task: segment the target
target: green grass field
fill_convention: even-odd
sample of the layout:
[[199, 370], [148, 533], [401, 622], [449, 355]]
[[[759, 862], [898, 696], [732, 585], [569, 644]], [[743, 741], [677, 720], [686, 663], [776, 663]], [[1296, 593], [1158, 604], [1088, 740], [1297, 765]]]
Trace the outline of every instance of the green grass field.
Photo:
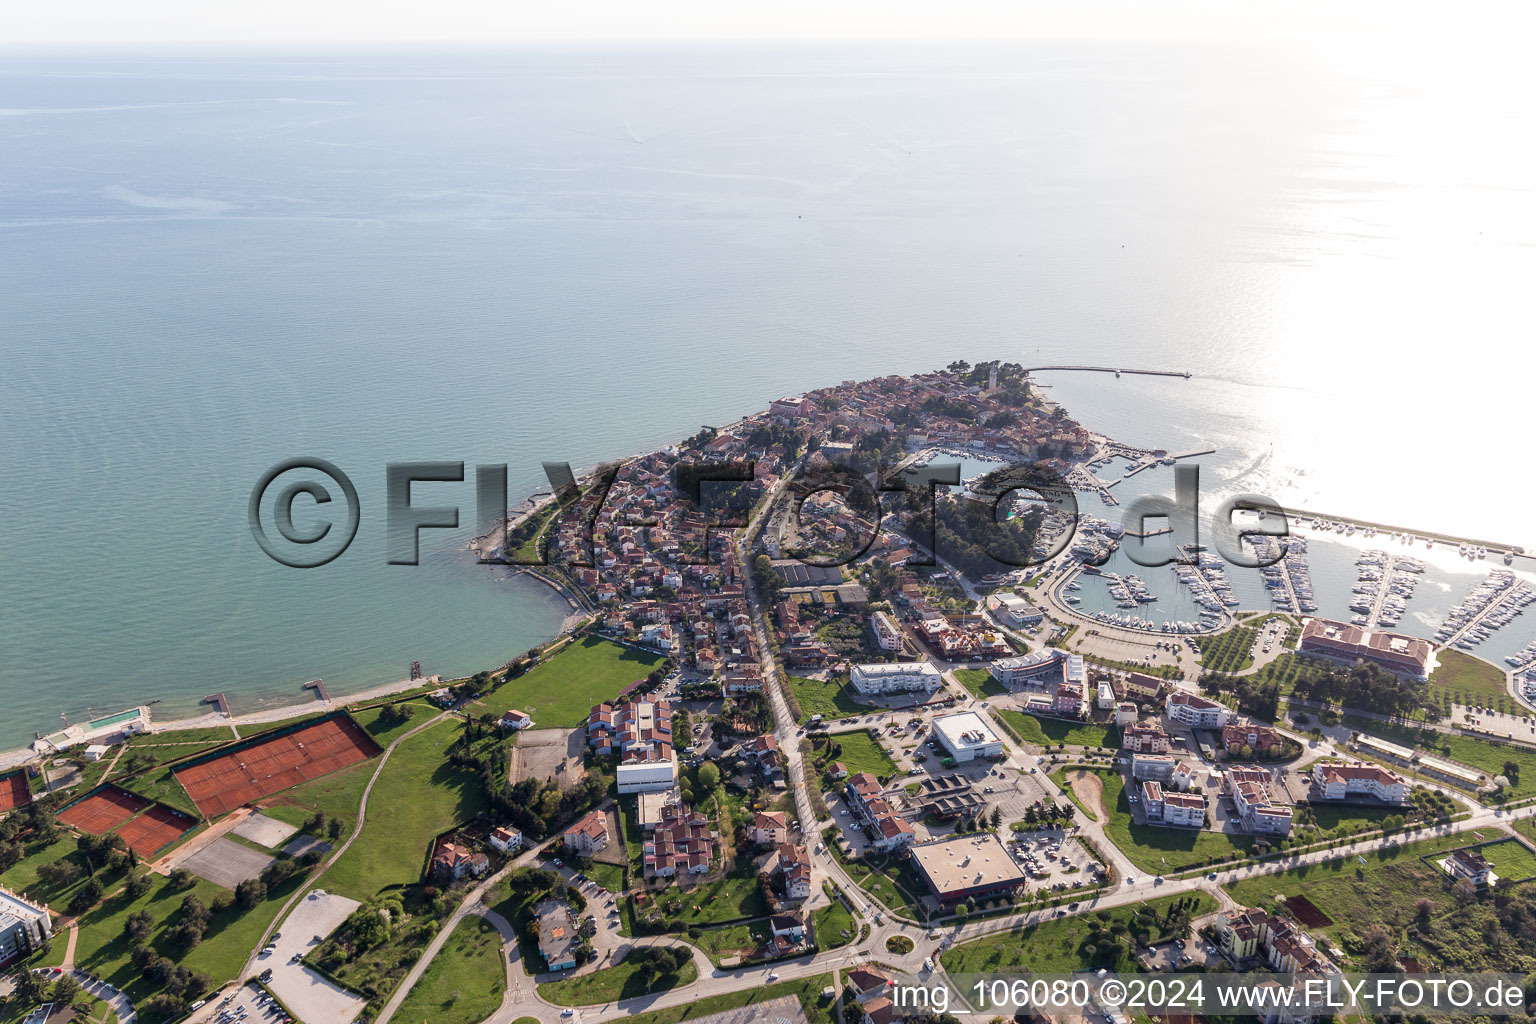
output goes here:
[[863, 890], [889, 909], [907, 917], [920, 918], [919, 904], [927, 889], [907, 860], [885, 859], [876, 867], [862, 860], [849, 860], [845, 858], [839, 846], [830, 839], [835, 827], [824, 832], [830, 851], [851, 879]]
[[830, 904], [816, 910], [813, 915], [813, 923], [818, 946], [823, 952], [839, 948], [852, 942], [858, 937], [859, 927], [852, 915], [842, 903], [834, 897]]
[[995, 708], [995, 713], [1014, 730], [1023, 742], [1041, 746], [1050, 746], [1062, 743], [1072, 746], [1097, 747], [1118, 747], [1120, 740], [1118, 728], [1111, 724], [1100, 724], [1088, 722], [1071, 722], [1062, 719], [1040, 718], [1011, 709]]
[[1253, 845], [1253, 837], [1244, 835], [1231, 836], [1215, 832], [1141, 825], [1136, 825], [1133, 821], [1122, 778], [1117, 772], [1101, 770], [1097, 773], [1103, 781], [1105, 806], [1111, 810], [1111, 819], [1104, 827], [1111, 841], [1140, 869], [1160, 874], [1205, 864], [1213, 858], [1226, 859], [1235, 854], [1246, 855]]
[[[123, 933], [128, 914], [146, 909], [155, 919], [150, 943], [178, 964], [210, 974], [216, 984], [235, 977], [288, 896], [305, 884], [306, 873], [300, 872], [248, 912], [233, 907], [215, 916], [201, 943], [188, 952], [164, 943], [163, 932], [168, 923], [174, 925], [183, 897], [192, 892], [207, 906], [223, 889], [201, 879], [186, 892], [174, 891], [166, 878], [151, 876], [156, 884], [139, 900], [129, 900], [121, 890], [80, 917], [75, 958], [76, 966], [124, 990], [138, 1004], [155, 991], [157, 987], [135, 969], [130, 961], [132, 946]], [[56, 937], [47, 964], [61, 963], [66, 944], [62, 935]]]
[[[1491, 864], [1495, 873], [1501, 878], [1501, 884], [1525, 882], [1536, 877], [1536, 853], [1516, 839], [1510, 838], [1480, 846], [1478, 850]], [[1528, 818], [1524, 824], [1531, 824]]]
[[953, 674], [958, 682], [977, 699], [985, 699], [995, 696], [1007, 695], [1009, 691], [996, 680], [987, 669], [956, 669]]
[[718, 967], [722, 959], [733, 956], [746, 957], [756, 951], [767, 938], [768, 928], [766, 920], [703, 929], [697, 938], [689, 937], [688, 941], [703, 950]]
[[600, 886], [610, 892], [617, 893], [624, 890], [623, 875], [623, 868], [617, 865], [595, 861], [583, 872]]
[[500, 936], [496, 928], [480, 917], [467, 917], [461, 921], [398, 1008], [393, 1019], [405, 1024], [474, 1024], [489, 1017], [500, 1007], [505, 991], [505, 970]]
[[825, 681], [790, 675], [785, 675], [786, 679], [795, 695], [801, 710], [800, 722], [804, 724], [813, 716], [818, 714], [827, 722], [843, 718], [853, 717], [879, 710], [856, 702], [846, 675], [835, 676]]
[[1467, 703], [1484, 705], [1509, 696], [1503, 670], [1481, 659], [1452, 648], [1440, 651], [1437, 656], [1438, 666], [1429, 678], [1430, 687], [1440, 687], [1450, 691], [1456, 698]]
[[1371, 925], [1380, 924], [1395, 931], [1415, 920], [1417, 900], [1429, 899], [1437, 916], [1455, 905], [1443, 873], [1431, 863], [1425, 863], [1420, 857], [1478, 843], [1470, 830], [1363, 854], [1366, 864], [1362, 867], [1353, 855], [1340, 860], [1269, 875], [1256, 876], [1225, 886], [1234, 899], [1244, 905], [1278, 909], [1280, 897], [1304, 895], [1335, 922], [1313, 931], [1328, 931], [1338, 941], [1350, 933], [1363, 934]]
[[202, 815], [174, 774], [173, 769], [167, 766], [151, 770], [130, 779], [112, 778], [113, 783], [140, 796], [159, 802], [200, 819]]
[[469, 771], [449, 766], [445, 755], [462, 730], [457, 719], [446, 719], [400, 743], [383, 767], [370, 795], [367, 820], [355, 842], [322, 878], [326, 889], [363, 901], [388, 886], [414, 883], [420, 879], [431, 838], [455, 824], [467, 821], [485, 808], [484, 796], [477, 781]]
[[950, 973], [979, 973], [1026, 968], [1035, 973], [1067, 973], [1098, 964], [1097, 951], [1086, 949], [1095, 918], [1107, 918], [1106, 924], [1113, 928], [1123, 924], [1129, 927], [1138, 920], [1151, 932], [1154, 941], [1175, 936], [1167, 933], [1165, 923], [1167, 914], [1180, 898], [1197, 900], [1189, 916], [1196, 917], [1216, 909], [1215, 898], [1205, 893], [1193, 893], [1183, 897], [1171, 896], [1091, 914], [1076, 915], [1046, 921], [1028, 929], [1014, 929], [953, 947], [940, 956], [943, 966]]
[[564, 1006], [596, 1005], [620, 999], [664, 992], [691, 983], [697, 979], [698, 969], [691, 959], [676, 974], [656, 978], [648, 986], [640, 975], [638, 968], [627, 960], [614, 966], [601, 969], [591, 974], [537, 985], [539, 994], [545, 1000]]
[[1258, 630], [1251, 625], [1236, 625], [1223, 633], [1201, 640], [1200, 664], [1207, 671], [1230, 673], [1243, 671], [1253, 664], [1252, 649]]
[[[686, 925], [703, 925], [766, 915], [769, 911], [763, 900], [754, 875], [727, 875], [686, 891], [670, 889], [651, 894], [642, 908], [654, 905], [659, 906], [661, 915], [665, 920]], [[631, 878], [641, 878], [640, 868], [632, 865]]]
[[262, 813], [282, 821], [301, 826], [316, 811], [345, 821], [348, 834], [355, 825], [362, 793], [379, 764], [378, 759], [370, 759], [265, 798], [262, 802]]
[[841, 748], [841, 752], [831, 759], [845, 763], [851, 775], [866, 772], [877, 776], [883, 783], [895, 774], [896, 766], [870, 730], [860, 730], [831, 736], [831, 743]]
[[142, 770], [203, 752], [224, 744], [235, 742], [237, 738], [233, 729], [226, 726], [145, 734], [133, 736], [125, 742], [125, 748], [112, 773], [113, 778], [127, 770]]
[[508, 710], [517, 709], [532, 715], [536, 728], [572, 728], [585, 721], [593, 705], [611, 700], [623, 690], [662, 664], [664, 658], [602, 639], [590, 637], [569, 644], [549, 659], [518, 678], [505, 683], [474, 706], [476, 714], [487, 711], [499, 716]]
[[442, 712], [425, 699], [413, 699], [398, 703], [411, 709], [411, 717], [400, 723], [386, 724], [380, 720], [384, 706], [359, 710], [351, 715], [382, 750], [386, 748], [396, 739]]

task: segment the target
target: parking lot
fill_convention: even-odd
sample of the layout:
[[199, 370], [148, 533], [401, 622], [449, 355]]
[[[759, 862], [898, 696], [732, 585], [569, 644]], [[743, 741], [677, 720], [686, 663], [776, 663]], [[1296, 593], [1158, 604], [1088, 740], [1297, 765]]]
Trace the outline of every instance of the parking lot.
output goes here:
[[[990, 808], [1001, 809], [1004, 825], [1024, 820], [1031, 806], [1049, 806], [1064, 799], [1034, 756], [1024, 754], [1012, 755], [1005, 761], [978, 760], [946, 766], [941, 763], [947, 752], [932, 736], [931, 714], [889, 713], [884, 711], [838, 722], [832, 733], [869, 730], [897, 766], [897, 773], [885, 787], [893, 806], [900, 810], [909, 804], [904, 786], [923, 779], [957, 775], [968, 780]], [[841, 791], [827, 794], [826, 803], [853, 851], [861, 851], [865, 840], [852, 811], [845, 815]], [[928, 827], [920, 821], [913, 821], [919, 840], [950, 834], [952, 826], [946, 823]]]
[[210, 1022], [212, 1024], [283, 1024], [291, 1019], [278, 1002], [274, 1000], [255, 983], [248, 983], [205, 1008], [204, 1014], [191, 1020]]
[[1171, 971], [1197, 965], [1204, 965], [1208, 959], [1221, 960], [1219, 953], [1211, 954], [1212, 947], [1198, 937], [1185, 940], [1175, 940], [1139, 950], [1137, 959], [1149, 971]]
[[1090, 885], [1097, 879], [1097, 862], [1088, 850], [1076, 838], [1065, 835], [1061, 829], [1050, 829], [1037, 832], [1018, 833], [1009, 837], [1008, 846], [1016, 861], [1029, 875], [1031, 887], [1053, 891], [1065, 891]]
[[316, 889], [305, 895], [275, 934], [269, 948], [259, 956], [258, 965], [263, 972], [269, 969], [273, 972], [265, 984], [306, 1024], [350, 1024], [367, 1004], [365, 1000], [327, 979], [296, 958], [311, 952], [359, 906], [359, 902]]

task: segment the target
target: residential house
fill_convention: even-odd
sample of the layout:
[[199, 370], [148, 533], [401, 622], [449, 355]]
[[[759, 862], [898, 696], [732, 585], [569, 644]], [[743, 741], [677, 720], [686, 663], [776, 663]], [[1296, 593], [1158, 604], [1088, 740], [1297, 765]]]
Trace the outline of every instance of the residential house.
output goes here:
[[580, 819], [562, 834], [562, 842], [565, 849], [570, 853], [580, 856], [589, 857], [605, 848], [609, 841], [606, 813], [601, 810], [593, 810]]

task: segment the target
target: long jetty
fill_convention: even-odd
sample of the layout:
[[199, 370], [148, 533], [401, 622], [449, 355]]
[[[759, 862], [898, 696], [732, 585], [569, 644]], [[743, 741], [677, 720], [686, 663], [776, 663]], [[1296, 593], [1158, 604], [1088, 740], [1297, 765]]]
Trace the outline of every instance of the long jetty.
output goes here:
[[1112, 373], [1116, 375], [1129, 374], [1184, 378], [1189, 380], [1193, 374], [1187, 371], [1147, 370], [1108, 366], [1074, 365], [1050, 365], [1025, 368], [1023, 372], [1027, 375], [1037, 372], [1052, 371], [1079, 371]]

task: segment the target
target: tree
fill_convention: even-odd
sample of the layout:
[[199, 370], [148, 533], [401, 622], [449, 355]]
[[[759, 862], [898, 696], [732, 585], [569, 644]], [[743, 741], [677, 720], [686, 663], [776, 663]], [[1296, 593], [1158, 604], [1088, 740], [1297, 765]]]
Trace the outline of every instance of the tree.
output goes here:
[[268, 896], [265, 884], [259, 879], [246, 879], [238, 883], [234, 891], [236, 903], [244, 910], [248, 910], [260, 904]]
[[50, 994], [53, 1001], [58, 1004], [69, 1005], [81, 994], [81, 987], [72, 974], [66, 973], [58, 976], [54, 983]]
[[707, 792], [713, 792], [720, 782], [720, 769], [712, 762], [705, 762], [697, 770], [697, 776], [700, 788]]
[[151, 932], [153, 924], [153, 917], [148, 911], [142, 910], [128, 915], [124, 922], [124, 935], [135, 943], [141, 943], [147, 940]]
[[181, 891], [192, 887], [195, 883], [195, 878], [189, 870], [184, 868], [177, 868], [170, 872], [168, 878], [170, 885], [174, 890]]
[[125, 891], [131, 900], [137, 900], [149, 892], [153, 884], [151, 879], [147, 873], [139, 873], [131, 876], [125, 884]]
[[70, 914], [77, 917], [94, 907], [101, 899], [104, 893], [101, 883], [93, 877], [86, 880], [76, 892], [68, 904], [68, 909]]
[[344, 826], [340, 818], [332, 817], [329, 822], [327, 828], [328, 837], [333, 841], [339, 840], [342, 834]]

